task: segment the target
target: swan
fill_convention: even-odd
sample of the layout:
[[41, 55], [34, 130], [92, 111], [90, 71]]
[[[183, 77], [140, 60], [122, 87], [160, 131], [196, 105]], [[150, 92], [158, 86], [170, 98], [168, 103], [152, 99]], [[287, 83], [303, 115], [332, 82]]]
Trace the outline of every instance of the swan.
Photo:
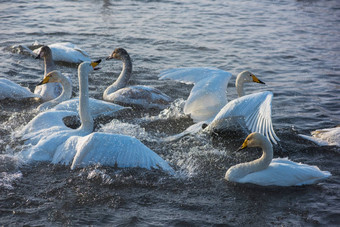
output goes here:
[[319, 129], [311, 132], [311, 136], [304, 135], [300, 134], [298, 135], [313, 142], [321, 146], [336, 146], [340, 147], [340, 126], [336, 126], [338, 127], [331, 128]]
[[[39, 84], [39, 85], [35, 87], [34, 93], [40, 96], [42, 101], [46, 102], [57, 98], [61, 94], [63, 89], [61, 84], [58, 82], [53, 82], [46, 84]], [[49, 73], [52, 71], [56, 70], [56, 67], [54, 63], [54, 59], [53, 58], [51, 49], [47, 46], [43, 46], [39, 48], [38, 56], [37, 54], [36, 59], [44, 58], [44, 77]], [[69, 82], [68, 83], [72, 84], [71, 80], [68, 78]]]
[[237, 120], [243, 119], [248, 129], [253, 132], [255, 131], [266, 135], [275, 145], [279, 139], [276, 135], [273, 129], [271, 117], [271, 104], [273, 95], [272, 92], [266, 91], [248, 95], [245, 95], [244, 88], [244, 84], [252, 82], [265, 84], [249, 71], [243, 71], [237, 75], [235, 86], [237, 90], [238, 98], [227, 103], [227, 96], [226, 91], [229, 81], [232, 76], [229, 72], [214, 68], [202, 67], [204, 68], [182, 68], [163, 71], [159, 76], [160, 80], [170, 79], [194, 85], [186, 102], [184, 108], [184, 112], [189, 115], [196, 123], [183, 132], [169, 137], [164, 140], [171, 141], [177, 139], [188, 134], [196, 133], [201, 130], [203, 125], [209, 125], [203, 130], [206, 132], [215, 132], [222, 131]]
[[[72, 111], [78, 113], [79, 107], [79, 98], [70, 99], [72, 94], [72, 85], [67, 77], [63, 76], [60, 72], [56, 71], [52, 71], [44, 77], [44, 79], [38, 84], [46, 84], [58, 82], [62, 85], [62, 93], [58, 97], [54, 99], [41, 104], [37, 108], [38, 111], [44, 111], [49, 109], [52, 111]], [[119, 105], [92, 98], [89, 98], [89, 106], [91, 114], [94, 118], [105, 116], [112, 115], [118, 111], [128, 109]], [[38, 118], [41, 116], [37, 116]], [[62, 116], [65, 117], [65, 115]]]
[[40, 96], [31, 92], [28, 87], [23, 87], [10, 80], [4, 78], [0, 78], [0, 100], [8, 98], [11, 99], [18, 100], [32, 98], [40, 98]]
[[[71, 169], [92, 164], [97, 164], [121, 167], [139, 167], [149, 169], [160, 169], [173, 173], [173, 169], [159, 156], [134, 137], [104, 133], [93, 132], [94, 123], [89, 109], [88, 86], [88, 74], [98, 65], [100, 61], [96, 62], [84, 62], [79, 65], [78, 69], [79, 87], [80, 95], [79, 99], [80, 105], [79, 113], [81, 122], [81, 126], [77, 129], [71, 129], [64, 126], [53, 126], [47, 130], [40, 130], [40, 133], [33, 132], [26, 134], [26, 139], [33, 138], [34, 142], [31, 147], [21, 152], [20, 155], [21, 159], [28, 161], [51, 161], [55, 164], [63, 164], [67, 165], [71, 164]], [[46, 112], [52, 116], [54, 112]], [[63, 113], [56, 111], [59, 114]]]
[[117, 80], [104, 91], [103, 95], [103, 99], [106, 101], [112, 102], [128, 106], [134, 106], [141, 107], [147, 109], [163, 109], [167, 107], [172, 100], [171, 98], [157, 89], [152, 87], [139, 85], [126, 87], [127, 84], [131, 76], [132, 68], [132, 64], [131, 59], [129, 55], [125, 49], [121, 48], [116, 48], [113, 52], [107, 59], [117, 59], [123, 61], [123, 67], [121, 72]]
[[311, 166], [306, 164], [298, 163], [291, 161], [286, 158], [279, 158], [273, 159], [273, 150], [270, 141], [260, 133], [254, 132], [249, 135], [239, 149], [243, 149], [247, 147], [261, 147], [263, 151], [261, 158], [250, 162], [238, 164], [229, 168], [225, 175], [225, 179], [228, 181], [240, 183], [249, 183], [264, 186], [299, 186], [303, 185], [314, 184], [331, 176], [331, 173], [327, 171], [322, 171], [316, 166]]
[[[89, 54], [84, 51], [74, 44], [69, 42], [63, 42], [59, 43], [56, 43], [48, 45], [47, 46], [51, 49], [52, 53], [52, 57], [54, 61], [59, 61], [63, 62], [70, 63], [78, 64], [85, 61], [91, 61]], [[41, 47], [37, 48], [32, 51], [36, 54], [39, 54]]]

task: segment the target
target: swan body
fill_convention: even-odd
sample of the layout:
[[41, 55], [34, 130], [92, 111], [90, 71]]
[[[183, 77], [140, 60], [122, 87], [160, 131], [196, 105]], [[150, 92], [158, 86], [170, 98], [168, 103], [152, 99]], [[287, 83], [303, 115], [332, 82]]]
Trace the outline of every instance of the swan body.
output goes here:
[[311, 133], [312, 136], [302, 135], [300, 133], [300, 136], [313, 142], [321, 146], [336, 146], [340, 147], [340, 126], [337, 127], [321, 129], [313, 131]]
[[244, 88], [244, 83], [255, 82], [265, 84], [254, 75], [248, 71], [244, 71], [238, 74], [236, 81], [236, 87], [239, 98], [227, 102], [226, 90], [232, 74], [222, 70], [214, 68], [180, 68], [167, 70], [163, 72], [159, 75], [160, 79], [170, 79], [186, 83], [193, 83], [194, 85], [187, 100], [184, 108], [184, 112], [190, 115], [196, 123], [193, 127], [191, 127], [179, 134], [166, 138], [166, 140], [172, 140], [180, 138], [185, 135], [196, 133], [203, 128], [199, 127], [207, 123], [208, 127], [203, 130], [207, 132], [217, 132], [222, 131], [227, 128], [233, 123], [238, 123], [237, 119], [244, 119], [247, 128], [252, 132], [260, 132], [267, 136], [273, 143], [277, 143], [279, 139], [276, 135], [273, 129], [271, 117], [271, 104], [273, 95], [270, 91], [260, 92], [255, 94], [245, 95]]
[[[52, 123], [50, 124], [51, 128], [48, 130], [41, 129], [37, 131], [32, 131], [25, 138], [32, 141], [31, 147], [21, 152], [20, 157], [27, 161], [51, 161], [56, 164], [72, 164], [71, 167], [73, 169], [79, 166], [83, 166], [93, 164], [99, 164], [126, 167], [140, 167], [150, 169], [162, 169], [168, 172], [173, 172], [172, 168], [164, 160], [134, 137], [125, 136], [103, 133], [92, 133], [94, 124], [89, 108], [88, 87], [88, 75], [99, 62], [84, 62], [79, 65], [78, 72], [80, 93], [79, 102], [79, 113], [81, 122], [81, 126], [77, 129], [71, 129], [63, 125]], [[62, 113], [67, 114], [68, 111], [61, 112], [55, 111], [56, 112], [47, 111], [44, 116], [51, 117], [55, 112], [60, 114]], [[32, 119], [36, 122], [38, 119]]]
[[104, 91], [103, 96], [103, 100], [116, 103], [123, 105], [130, 106], [135, 106], [140, 107], [146, 109], [163, 109], [168, 106], [172, 99], [168, 96], [157, 89], [152, 87], [146, 86], [132, 86], [126, 87], [129, 80], [131, 76], [132, 68], [132, 63], [129, 55], [125, 49], [121, 48], [116, 48], [113, 52], [107, 59], [117, 59], [123, 61], [123, 68], [117, 80]]
[[[49, 101], [57, 98], [62, 93], [63, 89], [61, 83], [57, 82], [52, 82], [38, 85], [35, 89], [34, 93], [40, 96], [42, 101]], [[44, 77], [49, 73], [56, 70], [56, 66], [55, 65], [54, 60], [51, 49], [47, 46], [43, 46], [39, 48], [38, 47], [37, 57], [35, 58], [43, 58], [44, 60]], [[68, 78], [69, 82], [72, 87], [72, 81]]]
[[4, 78], [0, 78], [0, 100], [8, 98], [11, 99], [18, 100], [30, 98], [39, 98], [40, 96], [31, 92], [28, 88], [24, 87], [21, 86], [9, 80]]
[[263, 151], [262, 157], [250, 162], [238, 164], [229, 168], [225, 175], [225, 179], [232, 182], [257, 184], [263, 186], [299, 186], [303, 185], [314, 184], [331, 176], [331, 174], [327, 171], [322, 171], [316, 166], [311, 166], [306, 164], [298, 163], [291, 161], [286, 158], [281, 158], [273, 159], [273, 150], [270, 141], [260, 133], [255, 132], [250, 134], [243, 143], [240, 149], [243, 149], [247, 147], [261, 147]]
[[[57, 43], [48, 45], [52, 52], [52, 58], [56, 61], [78, 64], [85, 61], [91, 61], [91, 60], [88, 54], [77, 46], [76, 45], [69, 42], [60, 42], [62, 43]], [[37, 54], [39, 53], [41, 48], [36, 49], [32, 51]]]

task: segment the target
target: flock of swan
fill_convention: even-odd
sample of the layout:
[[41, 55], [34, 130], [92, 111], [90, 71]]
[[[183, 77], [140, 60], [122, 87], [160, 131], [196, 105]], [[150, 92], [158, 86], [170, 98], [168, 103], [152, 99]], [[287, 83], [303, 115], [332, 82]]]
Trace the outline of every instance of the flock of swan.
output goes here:
[[[45, 68], [43, 79], [33, 92], [7, 79], [0, 79], [0, 99], [8, 98], [15, 99], [37, 98], [44, 102], [36, 108], [40, 111], [28, 124], [13, 134], [25, 141], [25, 149], [17, 155], [26, 162], [37, 161], [47, 161], [57, 164], [70, 165], [72, 169], [94, 164], [121, 167], [137, 167], [149, 169], [159, 169], [171, 174], [175, 172], [169, 163], [134, 137], [122, 135], [98, 132], [93, 132], [94, 126], [94, 118], [104, 115], [112, 115], [128, 108], [137, 106], [147, 109], [153, 108], [164, 109], [172, 102], [171, 98], [157, 89], [146, 86], [127, 86], [132, 72], [132, 62], [127, 50], [118, 47], [107, 59], [116, 59], [122, 61], [123, 67], [118, 79], [103, 92], [103, 100], [94, 99], [89, 97], [88, 86], [88, 76], [102, 60], [92, 61], [87, 53], [71, 43], [57, 43], [34, 50], [37, 58], [43, 58]], [[241, 72], [236, 79], [237, 98], [228, 102], [226, 92], [229, 81], [232, 76], [229, 72], [214, 68], [177, 68], [164, 71], [159, 75], [160, 80], [169, 79], [194, 85], [185, 103], [183, 112], [193, 119], [195, 123], [183, 132], [165, 139], [165, 141], [176, 140], [186, 135], [200, 132], [222, 131], [226, 129], [232, 124], [242, 122], [251, 133], [240, 148], [253, 147], [261, 147], [263, 151], [262, 157], [251, 162], [238, 164], [229, 168], [225, 176], [226, 181], [242, 183], [248, 183], [266, 186], [296, 186], [316, 183], [332, 175], [326, 171], [321, 171], [318, 167], [294, 162], [287, 159], [277, 158], [273, 160], [273, 152], [272, 143], [276, 144], [280, 141], [273, 128], [271, 117], [271, 104], [273, 97], [273, 92], [267, 91], [245, 95], [244, 84], [253, 82], [265, 84], [253, 74], [248, 71]], [[78, 64], [79, 97], [71, 99], [72, 93], [72, 81], [55, 68], [54, 61], [64, 61]], [[64, 124], [63, 117], [79, 115], [81, 123], [80, 127], [76, 129], [69, 128]], [[339, 134], [338, 127], [335, 134]]]

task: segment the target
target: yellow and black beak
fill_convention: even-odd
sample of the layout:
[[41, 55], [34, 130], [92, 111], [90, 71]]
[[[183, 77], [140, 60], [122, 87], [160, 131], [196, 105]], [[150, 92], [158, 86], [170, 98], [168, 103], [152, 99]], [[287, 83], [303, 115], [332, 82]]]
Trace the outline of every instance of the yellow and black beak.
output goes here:
[[246, 139], [243, 144], [239, 147], [237, 151], [239, 151], [244, 149], [248, 146], [247, 142], [248, 144], [248, 140]]
[[45, 84], [49, 82], [50, 76], [45, 76], [42, 81], [38, 84], [36, 85], [41, 85]]
[[253, 74], [251, 74], [253, 81], [254, 82], [264, 84], [266, 84], [260, 80]]
[[96, 61], [92, 61], [91, 63], [91, 67], [92, 66], [94, 70], [97, 70], [101, 68], [96, 68], [96, 67], [101, 61], [101, 59], [100, 59]]

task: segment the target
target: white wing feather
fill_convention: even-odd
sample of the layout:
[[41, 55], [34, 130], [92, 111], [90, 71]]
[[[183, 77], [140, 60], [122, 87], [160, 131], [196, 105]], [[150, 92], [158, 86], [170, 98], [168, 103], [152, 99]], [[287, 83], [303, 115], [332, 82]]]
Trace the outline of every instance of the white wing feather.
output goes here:
[[184, 113], [190, 115], [192, 119], [196, 122], [210, 120], [214, 117], [227, 102], [227, 95], [226, 91], [229, 81], [232, 76], [229, 72], [214, 68], [180, 68], [176, 69], [172, 69], [164, 71], [159, 75], [160, 79], [170, 79], [182, 82], [184, 83], [195, 84], [191, 91], [189, 96], [185, 104], [184, 109]]
[[168, 164], [168, 163], [138, 140], [133, 137], [122, 135], [118, 135], [96, 132], [84, 137], [75, 136], [70, 138], [62, 145], [58, 147], [53, 159], [53, 163], [57, 163], [70, 164], [72, 160], [71, 170], [75, 168], [75, 167], [93, 164], [100, 164], [106, 166], [115, 166], [123, 168], [126, 167], [137, 167], [149, 169], [161, 169], [172, 173], [173, 169]]
[[244, 117], [245, 123], [248, 129], [252, 132], [258, 132], [266, 136], [271, 141], [276, 144], [279, 139], [276, 135], [273, 128], [271, 117], [271, 103], [273, 96], [272, 92], [267, 91], [261, 92], [244, 96], [233, 100], [223, 107], [206, 130], [211, 130], [215, 129], [219, 130], [224, 128], [226, 123], [227, 119], [231, 117]]

